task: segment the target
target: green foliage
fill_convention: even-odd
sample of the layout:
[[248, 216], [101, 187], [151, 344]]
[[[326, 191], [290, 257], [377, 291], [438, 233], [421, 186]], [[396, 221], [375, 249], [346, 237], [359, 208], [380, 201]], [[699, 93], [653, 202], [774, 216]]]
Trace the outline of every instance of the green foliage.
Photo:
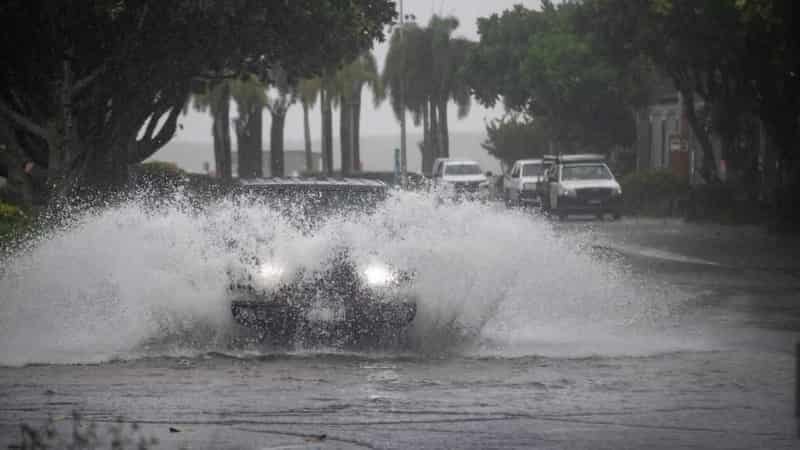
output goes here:
[[[394, 3], [389, 0], [310, 0], [270, 1], [222, 0], [186, 1], [124, 1], [76, 2], [65, 0], [7, 0], [0, 3], [0, 119], [9, 125], [15, 134], [24, 134], [15, 150], [31, 157], [40, 165], [55, 164], [48, 168], [61, 193], [88, 185], [107, 187], [127, 182], [125, 167], [147, 159], [172, 138], [178, 125], [177, 120], [196, 81], [232, 79], [245, 72], [263, 76], [269, 68], [279, 65], [287, 70], [289, 79], [312, 77], [346, 59], [354, 57], [384, 37], [384, 29], [396, 16]], [[49, 154], [58, 150], [59, 158], [51, 158]]]
[[12, 239], [22, 231], [29, 225], [30, 220], [26, 214], [19, 208], [13, 205], [0, 202], [0, 242]]
[[676, 204], [684, 199], [688, 192], [689, 188], [688, 180], [680, 178], [667, 170], [643, 170], [630, 173], [620, 180], [626, 210], [630, 213], [641, 213], [651, 215], [669, 215], [673, 213]]
[[575, 25], [578, 5], [572, 3], [552, 4], [546, 1], [541, 11], [531, 10], [518, 6], [501, 14], [479, 19], [478, 27], [481, 40], [469, 59], [466, 71], [469, 84], [478, 100], [486, 106], [494, 106], [500, 99], [507, 108], [534, 117], [557, 140], [561, 147], [579, 147], [583, 149], [604, 152], [617, 145], [628, 146], [635, 140], [635, 127], [632, 112], [635, 98], [630, 94], [637, 91], [630, 86], [635, 78], [596, 49], [590, 36], [580, 32]]
[[506, 167], [510, 167], [516, 159], [537, 158], [547, 153], [549, 136], [547, 132], [539, 122], [521, 115], [508, 115], [500, 119], [495, 119], [486, 125], [487, 139], [482, 145], [491, 155], [501, 160]]
[[158, 176], [173, 177], [184, 176], [187, 172], [180, 168], [174, 162], [156, 161], [149, 161], [141, 164], [139, 166], [145, 174]]
[[[796, 143], [798, 139], [798, 118], [800, 114], [800, 80], [797, 76], [800, 54], [798, 40], [793, 37], [796, 2], [792, 0], [724, 0], [700, 2], [693, 0], [655, 0], [643, 1], [615, 0], [586, 0], [582, 7], [584, 20], [601, 46], [616, 55], [617, 61], [621, 62], [643, 56], [652, 61], [663, 73], [667, 74], [683, 95], [689, 122], [704, 151], [703, 169], [707, 179], [714, 179], [714, 157], [708, 137], [709, 128], [723, 139], [724, 159], [733, 160], [728, 154], [748, 115], [754, 115], [763, 120], [771, 137], [781, 150], [781, 160], [794, 165], [800, 158]], [[695, 98], [708, 105], [711, 112], [710, 123], [703, 123], [695, 109]]]

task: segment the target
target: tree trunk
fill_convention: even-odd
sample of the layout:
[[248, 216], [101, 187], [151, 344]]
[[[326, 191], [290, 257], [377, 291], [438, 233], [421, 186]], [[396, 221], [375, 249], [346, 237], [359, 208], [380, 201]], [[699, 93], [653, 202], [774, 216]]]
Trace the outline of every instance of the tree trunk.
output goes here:
[[440, 149], [438, 137], [439, 135], [439, 115], [437, 111], [437, 107], [435, 102], [432, 99], [429, 103], [430, 107], [430, 120], [429, 145], [431, 154], [434, 159], [440, 157]]
[[281, 177], [285, 176], [284, 159], [284, 137], [285, 119], [286, 109], [277, 109], [272, 115], [270, 138], [270, 146], [271, 176], [276, 177]]
[[305, 153], [305, 158], [306, 172], [311, 174], [314, 170], [313, 163], [313, 159], [311, 139], [311, 134], [309, 120], [309, 107], [306, 102], [302, 102], [303, 112], [304, 135]]
[[339, 110], [340, 108], [340, 141], [341, 163], [341, 172], [343, 176], [348, 176], [352, 171], [353, 164], [351, 154], [352, 156], [351, 141], [351, 114], [350, 116], [351, 106], [345, 96], [341, 96]]
[[439, 119], [439, 129], [438, 144], [440, 157], [446, 158], [450, 157], [449, 146], [448, 112], [447, 109], [447, 101], [445, 100], [438, 105]]
[[363, 169], [360, 150], [360, 124], [361, 102], [361, 89], [360, 86], [354, 98], [352, 114], [352, 130], [353, 136], [352, 145], [353, 167], [356, 172], [361, 172]]
[[421, 145], [422, 161], [422, 172], [426, 175], [430, 175], [432, 171], [432, 167], [434, 159], [434, 156], [432, 152], [430, 128], [429, 105], [426, 103], [423, 108], [423, 141]]
[[263, 172], [262, 111], [262, 106], [254, 102], [252, 105], [240, 106], [240, 116], [237, 123], [239, 177], [243, 179], [259, 178], [263, 176]]
[[223, 89], [218, 104], [212, 106], [212, 134], [214, 142], [214, 151], [216, 171], [216, 176], [225, 180], [230, 180], [232, 177], [232, 162], [231, 147], [230, 124], [230, 86], [226, 81], [220, 89]]
[[333, 175], [333, 161], [332, 110], [330, 94], [324, 87], [321, 91], [322, 128], [323, 154], [323, 161], [324, 171], [329, 175]]

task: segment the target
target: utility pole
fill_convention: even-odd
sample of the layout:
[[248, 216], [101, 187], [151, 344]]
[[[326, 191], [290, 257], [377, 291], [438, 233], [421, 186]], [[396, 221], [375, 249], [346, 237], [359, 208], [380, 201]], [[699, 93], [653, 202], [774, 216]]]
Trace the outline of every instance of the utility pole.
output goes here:
[[400, 167], [401, 175], [401, 187], [407, 188], [407, 164], [406, 141], [406, 108], [405, 104], [406, 86], [406, 75], [405, 70], [407, 66], [407, 48], [405, 44], [406, 39], [404, 26], [405, 20], [403, 4], [403, 0], [399, 0], [400, 16], [400, 30], [404, 54], [403, 61], [403, 79], [401, 85], [401, 100], [402, 110], [400, 119], [401, 125]]

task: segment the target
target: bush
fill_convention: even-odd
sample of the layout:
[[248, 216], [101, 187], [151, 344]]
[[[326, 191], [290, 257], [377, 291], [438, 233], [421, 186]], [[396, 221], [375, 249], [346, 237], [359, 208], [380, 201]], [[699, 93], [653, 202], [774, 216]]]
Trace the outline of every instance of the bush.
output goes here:
[[629, 174], [621, 179], [621, 186], [623, 194], [625, 209], [628, 214], [638, 214], [662, 216], [676, 215], [682, 209], [689, 190], [688, 181], [666, 170], [641, 170]]
[[20, 209], [16, 206], [0, 202], [0, 241], [8, 240], [12, 238], [28, 225], [29, 219], [27, 215]]
[[145, 174], [153, 176], [184, 176], [188, 173], [178, 167], [175, 163], [162, 161], [149, 161], [144, 163], [139, 164], [139, 167], [142, 171]]

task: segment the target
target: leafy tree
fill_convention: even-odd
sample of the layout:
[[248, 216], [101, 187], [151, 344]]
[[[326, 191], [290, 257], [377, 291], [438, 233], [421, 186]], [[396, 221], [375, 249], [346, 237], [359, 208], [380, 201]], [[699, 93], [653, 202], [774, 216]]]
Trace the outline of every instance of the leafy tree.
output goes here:
[[227, 80], [222, 80], [215, 83], [204, 83], [203, 90], [193, 95], [195, 109], [202, 112], [209, 111], [212, 118], [212, 133], [216, 172], [216, 176], [229, 181], [232, 177], [232, 159], [230, 129], [231, 82]]
[[356, 59], [340, 68], [336, 75], [335, 88], [338, 95], [338, 104], [340, 112], [340, 128], [342, 173], [346, 175], [353, 171], [361, 171], [360, 140], [360, 119], [362, 90], [365, 85], [370, 87], [375, 95], [376, 107], [380, 100], [381, 82], [377, 68], [377, 64], [373, 55], [368, 52], [358, 56]]
[[469, 83], [477, 99], [486, 106], [494, 106], [501, 99], [508, 110], [526, 113], [545, 128], [562, 149], [572, 147], [604, 152], [615, 146], [629, 146], [635, 141], [635, 125], [633, 113], [636, 104], [630, 89], [631, 78], [594, 48], [590, 39], [575, 29], [574, 22], [577, 4], [568, 2], [556, 6], [545, 0], [541, 12], [518, 6], [501, 14], [478, 20], [480, 42], [471, 55], [465, 71], [468, 75]]
[[234, 127], [237, 135], [238, 157], [238, 176], [243, 179], [258, 178], [263, 177], [263, 109], [267, 106], [266, 85], [251, 75], [243, 80], [239, 80], [234, 83], [232, 89], [232, 96], [237, 105], [238, 116], [234, 121]]
[[501, 161], [505, 169], [511, 167], [516, 160], [531, 158], [539, 158], [548, 153], [548, 146], [550, 137], [546, 129], [537, 121], [520, 114], [509, 114], [500, 119], [496, 119], [487, 124], [487, 139], [482, 145], [490, 154]]
[[463, 69], [473, 45], [470, 41], [452, 36], [459, 24], [457, 18], [433, 16], [427, 26], [423, 28], [413, 23], [406, 24], [393, 34], [386, 59], [382, 80], [396, 116], [400, 116], [405, 109], [411, 113], [415, 123], [423, 125], [423, 141], [420, 145], [423, 158], [423, 172], [429, 174], [434, 158], [449, 156], [449, 121], [447, 107], [452, 100], [458, 107], [460, 119], [469, 113], [471, 97]]
[[297, 86], [297, 96], [299, 97], [303, 110], [304, 140], [306, 171], [310, 172], [314, 171], [312, 151], [311, 134], [309, 119], [309, 111], [316, 104], [321, 86], [321, 82], [319, 78], [313, 78], [311, 79], [305, 79], [300, 81]]
[[234, 77], [241, 72], [263, 73], [265, 68], [279, 64], [288, 69], [290, 78], [314, 75], [370, 47], [374, 39], [383, 37], [383, 27], [394, 19], [394, 3], [388, 0], [295, 0], [284, 2], [256, 2], [248, 0], [178, 0], [169, 2], [101, 0], [78, 2], [62, 0], [7, 0], [0, 5], [0, 131], [6, 146], [0, 157], [4, 166], [18, 171], [16, 161], [29, 159], [48, 169], [50, 180], [61, 194], [91, 187], [106, 188], [126, 183], [128, 166], [152, 155], [172, 137], [194, 81], [200, 78], [210, 79]]
[[276, 91], [276, 95], [267, 98], [266, 106], [271, 115], [270, 150], [270, 160], [271, 175], [282, 177], [285, 171], [284, 140], [285, 119], [288, 110], [296, 101], [296, 92], [295, 87], [288, 80], [286, 71], [281, 68], [277, 67], [269, 71], [270, 78]]
[[644, 55], [669, 76], [683, 96], [686, 116], [703, 149], [705, 178], [711, 180], [718, 178], [709, 135], [712, 129], [722, 137], [724, 158], [736, 160], [734, 138], [749, 114], [761, 117], [780, 150], [780, 158], [787, 167], [797, 166], [798, 117], [800, 113], [800, 84], [797, 79], [798, 55], [797, 40], [792, 37], [793, 20], [792, 7], [795, 3], [789, 0], [724, 0], [700, 3], [689, 0], [655, 0], [630, 2], [621, 0], [587, 0], [584, 8], [588, 23], [597, 31], [596, 36], [622, 60]]

